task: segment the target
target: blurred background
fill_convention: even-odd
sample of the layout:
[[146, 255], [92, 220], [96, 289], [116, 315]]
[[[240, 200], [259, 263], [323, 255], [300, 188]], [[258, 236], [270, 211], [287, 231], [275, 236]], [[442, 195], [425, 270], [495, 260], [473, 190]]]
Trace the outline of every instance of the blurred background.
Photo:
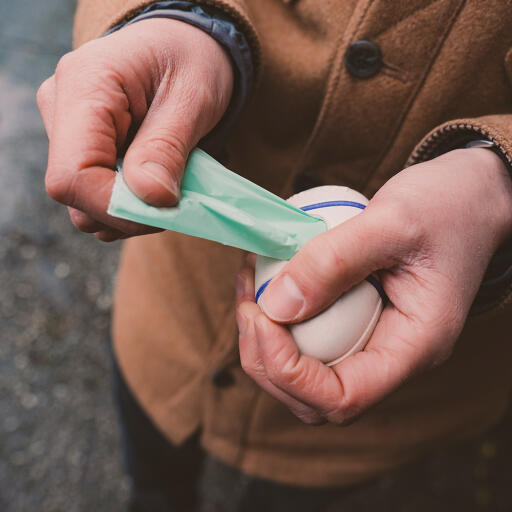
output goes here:
[[0, 0], [0, 366], [0, 512], [43, 511], [123, 511], [127, 487], [123, 481], [119, 463], [116, 419], [110, 393], [108, 344], [111, 291], [119, 245], [100, 244], [93, 236], [80, 234], [69, 222], [65, 208], [53, 202], [45, 195], [43, 181], [46, 164], [48, 143], [35, 101], [35, 94], [41, 82], [52, 74], [60, 56], [70, 50], [74, 0]]
[[[47, 156], [47, 140], [34, 99], [39, 84], [52, 73], [60, 56], [70, 49], [74, 0], [0, 0], [0, 411], [0, 512], [119, 511], [125, 510], [128, 488], [120, 467], [115, 409], [111, 400], [108, 345], [111, 292], [119, 248], [118, 244], [101, 244], [92, 236], [79, 233], [69, 223], [66, 210], [45, 196], [43, 181]], [[473, 510], [512, 511], [512, 416], [510, 412], [500, 426], [484, 436], [467, 444], [433, 454], [415, 466], [388, 476], [373, 487], [371, 492], [355, 493], [351, 510], [422, 511], [434, 495], [447, 506], [441, 510]]]

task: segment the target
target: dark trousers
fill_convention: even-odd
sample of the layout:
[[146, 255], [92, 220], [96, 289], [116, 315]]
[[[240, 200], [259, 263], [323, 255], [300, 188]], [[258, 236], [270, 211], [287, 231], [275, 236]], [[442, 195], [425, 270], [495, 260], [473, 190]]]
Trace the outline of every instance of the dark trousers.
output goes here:
[[113, 371], [114, 395], [117, 404], [120, 422], [122, 450], [125, 469], [131, 481], [132, 490], [129, 512], [168, 512], [173, 511], [194, 512], [284, 512], [289, 511], [298, 512], [323, 511], [330, 510], [329, 506], [347, 493], [346, 489], [309, 489], [279, 484], [247, 475], [227, 466], [204, 452], [199, 445], [199, 434], [195, 435], [181, 446], [174, 446], [159, 432], [131, 394], [114, 360]]
[[[512, 457], [512, 445], [507, 422], [500, 428], [480, 439], [448, 449], [444, 448], [409, 466], [395, 471], [377, 480], [351, 488], [310, 489], [280, 484], [248, 475], [227, 466], [204, 452], [199, 446], [199, 433], [180, 446], [174, 446], [158, 431], [136, 401], [127, 387], [114, 360], [114, 392], [119, 412], [122, 446], [125, 468], [133, 486], [129, 511], [134, 512], [363, 512], [374, 510], [381, 512], [412, 511], [416, 512], [475, 511], [510, 512], [510, 461]], [[492, 458], [485, 454], [496, 444], [501, 447]]]

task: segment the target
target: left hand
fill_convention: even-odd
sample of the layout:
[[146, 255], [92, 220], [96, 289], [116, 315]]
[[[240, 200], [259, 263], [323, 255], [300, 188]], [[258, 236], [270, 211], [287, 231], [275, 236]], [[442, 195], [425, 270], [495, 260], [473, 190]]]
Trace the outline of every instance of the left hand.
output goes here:
[[[502, 162], [494, 153], [485, 149], [467, 149], [452, 151], [433, 160], [410, 167], [397, 174], [382, 187], [362, 213], [310, 241], [296, 254], [262, 294], [258, 306], [254, 301], [254, 272], [249, 266], [242, 269], [237, 281], [238, 299], [237, 313], [241, 362], [244, 369], [261, 387], [283, 403], [304, 422], [315, 424], [327, 421], [340, 424], [350, 421], [419, 372], [440, 364], [448, 358], [461, 331], [492, 254], [512, 231], [512, 183]], [[351, 287], [374, 271], [379, 271], [383, 288], [390, 299], [365, 349], [330, 367], [311, 357], [300, 354], [285, 324], [299, 322], [320, 312]]]

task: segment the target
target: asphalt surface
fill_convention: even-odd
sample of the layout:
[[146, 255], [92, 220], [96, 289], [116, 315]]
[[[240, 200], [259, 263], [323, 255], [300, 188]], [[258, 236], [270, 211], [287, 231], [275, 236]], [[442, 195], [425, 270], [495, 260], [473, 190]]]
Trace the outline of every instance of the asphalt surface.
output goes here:
[[[60, 56], [69, 50], [74, 2], [67, 0], [0, 0], [0, 413], [0, 512], [43, 512], [124, 511], [129, 489], [119, 464], [116, 418], [110, 394], [108, 341], [111, 294], [119, 246], [98, 243], [92, 236], [79, 233], [69, 223], [65, 209], [45, 197], [43, 182], [47, 153], [47, 141], [35, 102], [35, 93], [40, 83], [52, 73]], [[371, 487], [371, 492], [360, 490], [343, 510], [420, 511], [433, 509], [428, 503], [436, 503], [438, 510], [512, 511], [512, 416], [510, 412], [499, 427], [471, 443], [435, 453], [420, 464], [382, 479]], [[224, 476], [207, 484], [222, 489]]]

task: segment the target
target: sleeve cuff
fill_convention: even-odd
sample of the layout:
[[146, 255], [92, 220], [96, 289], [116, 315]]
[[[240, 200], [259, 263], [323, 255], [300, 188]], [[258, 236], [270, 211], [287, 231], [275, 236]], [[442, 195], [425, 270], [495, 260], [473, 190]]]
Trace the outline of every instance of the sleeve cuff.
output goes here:
[[490, 116], [474, 119], [463, 119], [447, 122], [437, 127], [424, 137], [411, 154], [407, 162], [408, 166], [432, 159], [442, 154], [455, 149], [464, 147], [469, 141], [480, 139], [487, 139], [493, 142], [498, 154], [512, 175], [512, 114], [498, 116]]
[[239, 117], [250, 93], [254, 80], [254, 72], [253, 61], [249, 45], [245, 36], [225, 14], [212, 7], [200, 6], [193, 2], [187, 1], [175, 0], [169, 1], [155, 2], [148, 6], [133, 18], [110, 29], [105, 35], [111, 34], [125, 26], [147, 19], [158, 18], [176, 19], [193, 25], [207, 33], [223, 46], [230, 57], [233, 65], [234, 75], [234, 86], [231, 101], [223, 117], [213, 130], [200, 141], [199, 146], [208, 152], [214, 155], [220, 151], [232, 126]]

